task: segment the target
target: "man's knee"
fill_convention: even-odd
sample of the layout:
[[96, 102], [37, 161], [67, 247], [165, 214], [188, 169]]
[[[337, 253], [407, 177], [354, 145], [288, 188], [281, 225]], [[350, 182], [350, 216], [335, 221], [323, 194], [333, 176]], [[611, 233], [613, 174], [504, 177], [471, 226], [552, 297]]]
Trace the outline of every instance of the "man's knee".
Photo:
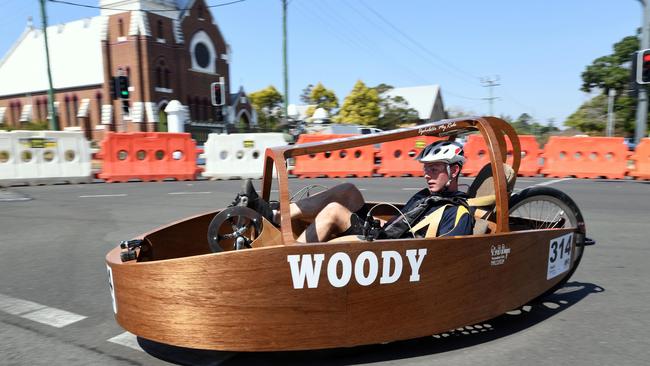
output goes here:
[[339, 194], [337, 196], [338, 199], [337, 202], [348, 208], [351, 211], [356, 211], [362, 207], [364, 203], [364, 200], [362, 195], [358, 188], [354, 184], [348, 183], [343, 183], [334, 187]]
[[318, 216], [323, 223], [333, 227], [341, 228], [347, 224], [349, 224], [349, 219], [351, 212], [347, 207], [340, 203], [336, 202], [331, 202], [325, 206]]

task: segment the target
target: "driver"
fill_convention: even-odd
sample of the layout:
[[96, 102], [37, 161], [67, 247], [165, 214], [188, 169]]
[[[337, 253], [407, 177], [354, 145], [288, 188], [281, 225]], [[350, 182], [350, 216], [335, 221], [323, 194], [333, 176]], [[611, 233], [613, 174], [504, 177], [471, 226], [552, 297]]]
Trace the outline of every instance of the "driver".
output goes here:
[[[465, 160], [462, 146], [456, 142], [444, 141], [437, 141], [424, 148], [415, 159], [422, 163], [427, 187], [414, 194], [402, 208], [402, 215], [397, 215], [386, 222], [382, 222], [378, 237], [391, 239], [429, 236], [451, 236], [472, 234], [473, 218], [469, 211], [466, 194], [458, 190], [458, 179]], [[297, 239], [298, 242], [323, 242], [339, 236], [363, 234], [365, 221], [374, 219], [364, 209], [365, 201], [359, 190], [352, 183], [343, 183], [309, 197], [290, 204], [291, 224], [305, 227]], [[242, 196], [249, 197], [247, 205], [275, 224], [279, 224], [279, 213], [256, 193], [251, 181], [246, 180], [242, 193], [237, 195], [233, 205], [238, 204]]]

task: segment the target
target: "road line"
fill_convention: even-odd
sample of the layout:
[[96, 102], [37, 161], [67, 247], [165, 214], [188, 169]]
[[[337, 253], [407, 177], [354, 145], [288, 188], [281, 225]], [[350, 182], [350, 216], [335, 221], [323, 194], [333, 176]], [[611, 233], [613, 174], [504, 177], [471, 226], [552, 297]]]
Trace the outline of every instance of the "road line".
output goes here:
[[201, 194], [211, 194], [211, 192], [170, 192], [167, 194], [172, 195], [184, 195]]
[[561, 178], [563, 179], [558, 179], [545, 182], [534, 185], [536, 186], [545, 186], [557, 183], [574, 179], [575, 178]]
[[113, 197], [124, 197], [128, 195], [126, 194], [107, 194], [105, 195], [83, 195], [78, 197], [83, 198], [96, 198]]
[[145, 352], [140, 346], [137, 340], [137, 336], [129, 332], [125, 332], [107, 340], [110, 342], [131, 348], [135, 350]]
[[0, 310], [10, 314], [19, 316], [23, 318], [58, 328], [64, 327], [73, 323], [77, 322], [87, 317], [66, 311], [50, 307], [34, 302], [11, 297], [0, 294]]
[[418, 191], [422, 189], [421, 187], [419, 188], [403, 188], [400, 190], [407, 191]]
[[87, 317], [63, 310], [47, 307], [40, 310], [38, 310], [22, 315], [22, 317], [27, 319], [58, 328], [61, 328], [84, 319]]

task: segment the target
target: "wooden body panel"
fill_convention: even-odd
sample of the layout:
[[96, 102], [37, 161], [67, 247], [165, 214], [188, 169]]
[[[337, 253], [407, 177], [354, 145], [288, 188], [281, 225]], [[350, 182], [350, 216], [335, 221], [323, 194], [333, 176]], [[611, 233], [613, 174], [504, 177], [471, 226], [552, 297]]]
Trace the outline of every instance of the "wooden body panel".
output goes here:
[[[354, 346], [425, 336], [486, 320], [522, 305], [549, 289], [569, 272], [546, 281], [549, 241], [572, 230], [545, 230], [449, 238], [390, 240], [386, 241], [282, 246], [199, 255], [168, 260], [120, 263], [118, 247], [107, 255], [107, 263], [111, 267], [117, 310], [116, 319], [123, 328], [139, 336], [159, 342], [192, 348], [239, 351], [290, 350]], [[317, 288], [294, 288], [288, 255], [324, 254]], [[353, 272], [348, 285], [338, 288], [330, 284], [327, 271], [329, 259], [337, 252], [344, 253], [351, 259]], [[378, 276], [372, 284], [364, 287], [355, 281], [354, 264], [359, 254], [370, 250], [379, 260]], [[403, 260], [403, 269], [398, 281], [388, 284], [379, 284], [382, 273], [382, 251], [397, 251]], [[410, 282], [411, 268], [405, 253], [410, 249], [427, 249], [419, 273], [420, 281]], [[492, 265], [492, 248], [503, 245], [511, 250], [503, 265]], [[365, 276], [369, 271], [367, 261], [364, 267]], [[338, 276], [342, 271], [339, 262]]]

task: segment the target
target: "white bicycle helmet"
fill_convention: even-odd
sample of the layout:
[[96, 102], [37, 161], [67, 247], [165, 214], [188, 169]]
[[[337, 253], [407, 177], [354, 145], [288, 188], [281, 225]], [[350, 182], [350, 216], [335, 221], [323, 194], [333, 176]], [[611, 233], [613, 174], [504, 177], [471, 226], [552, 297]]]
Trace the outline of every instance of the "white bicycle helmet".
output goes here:
[[449, 164], [447, 165], [458, 164], [461, 168], [465, 161], [463, 146], [455, 142], [441, 140], [432, 143], [425, 147], [415, 159], [421, 163], [434, 162], [443, 162]]

